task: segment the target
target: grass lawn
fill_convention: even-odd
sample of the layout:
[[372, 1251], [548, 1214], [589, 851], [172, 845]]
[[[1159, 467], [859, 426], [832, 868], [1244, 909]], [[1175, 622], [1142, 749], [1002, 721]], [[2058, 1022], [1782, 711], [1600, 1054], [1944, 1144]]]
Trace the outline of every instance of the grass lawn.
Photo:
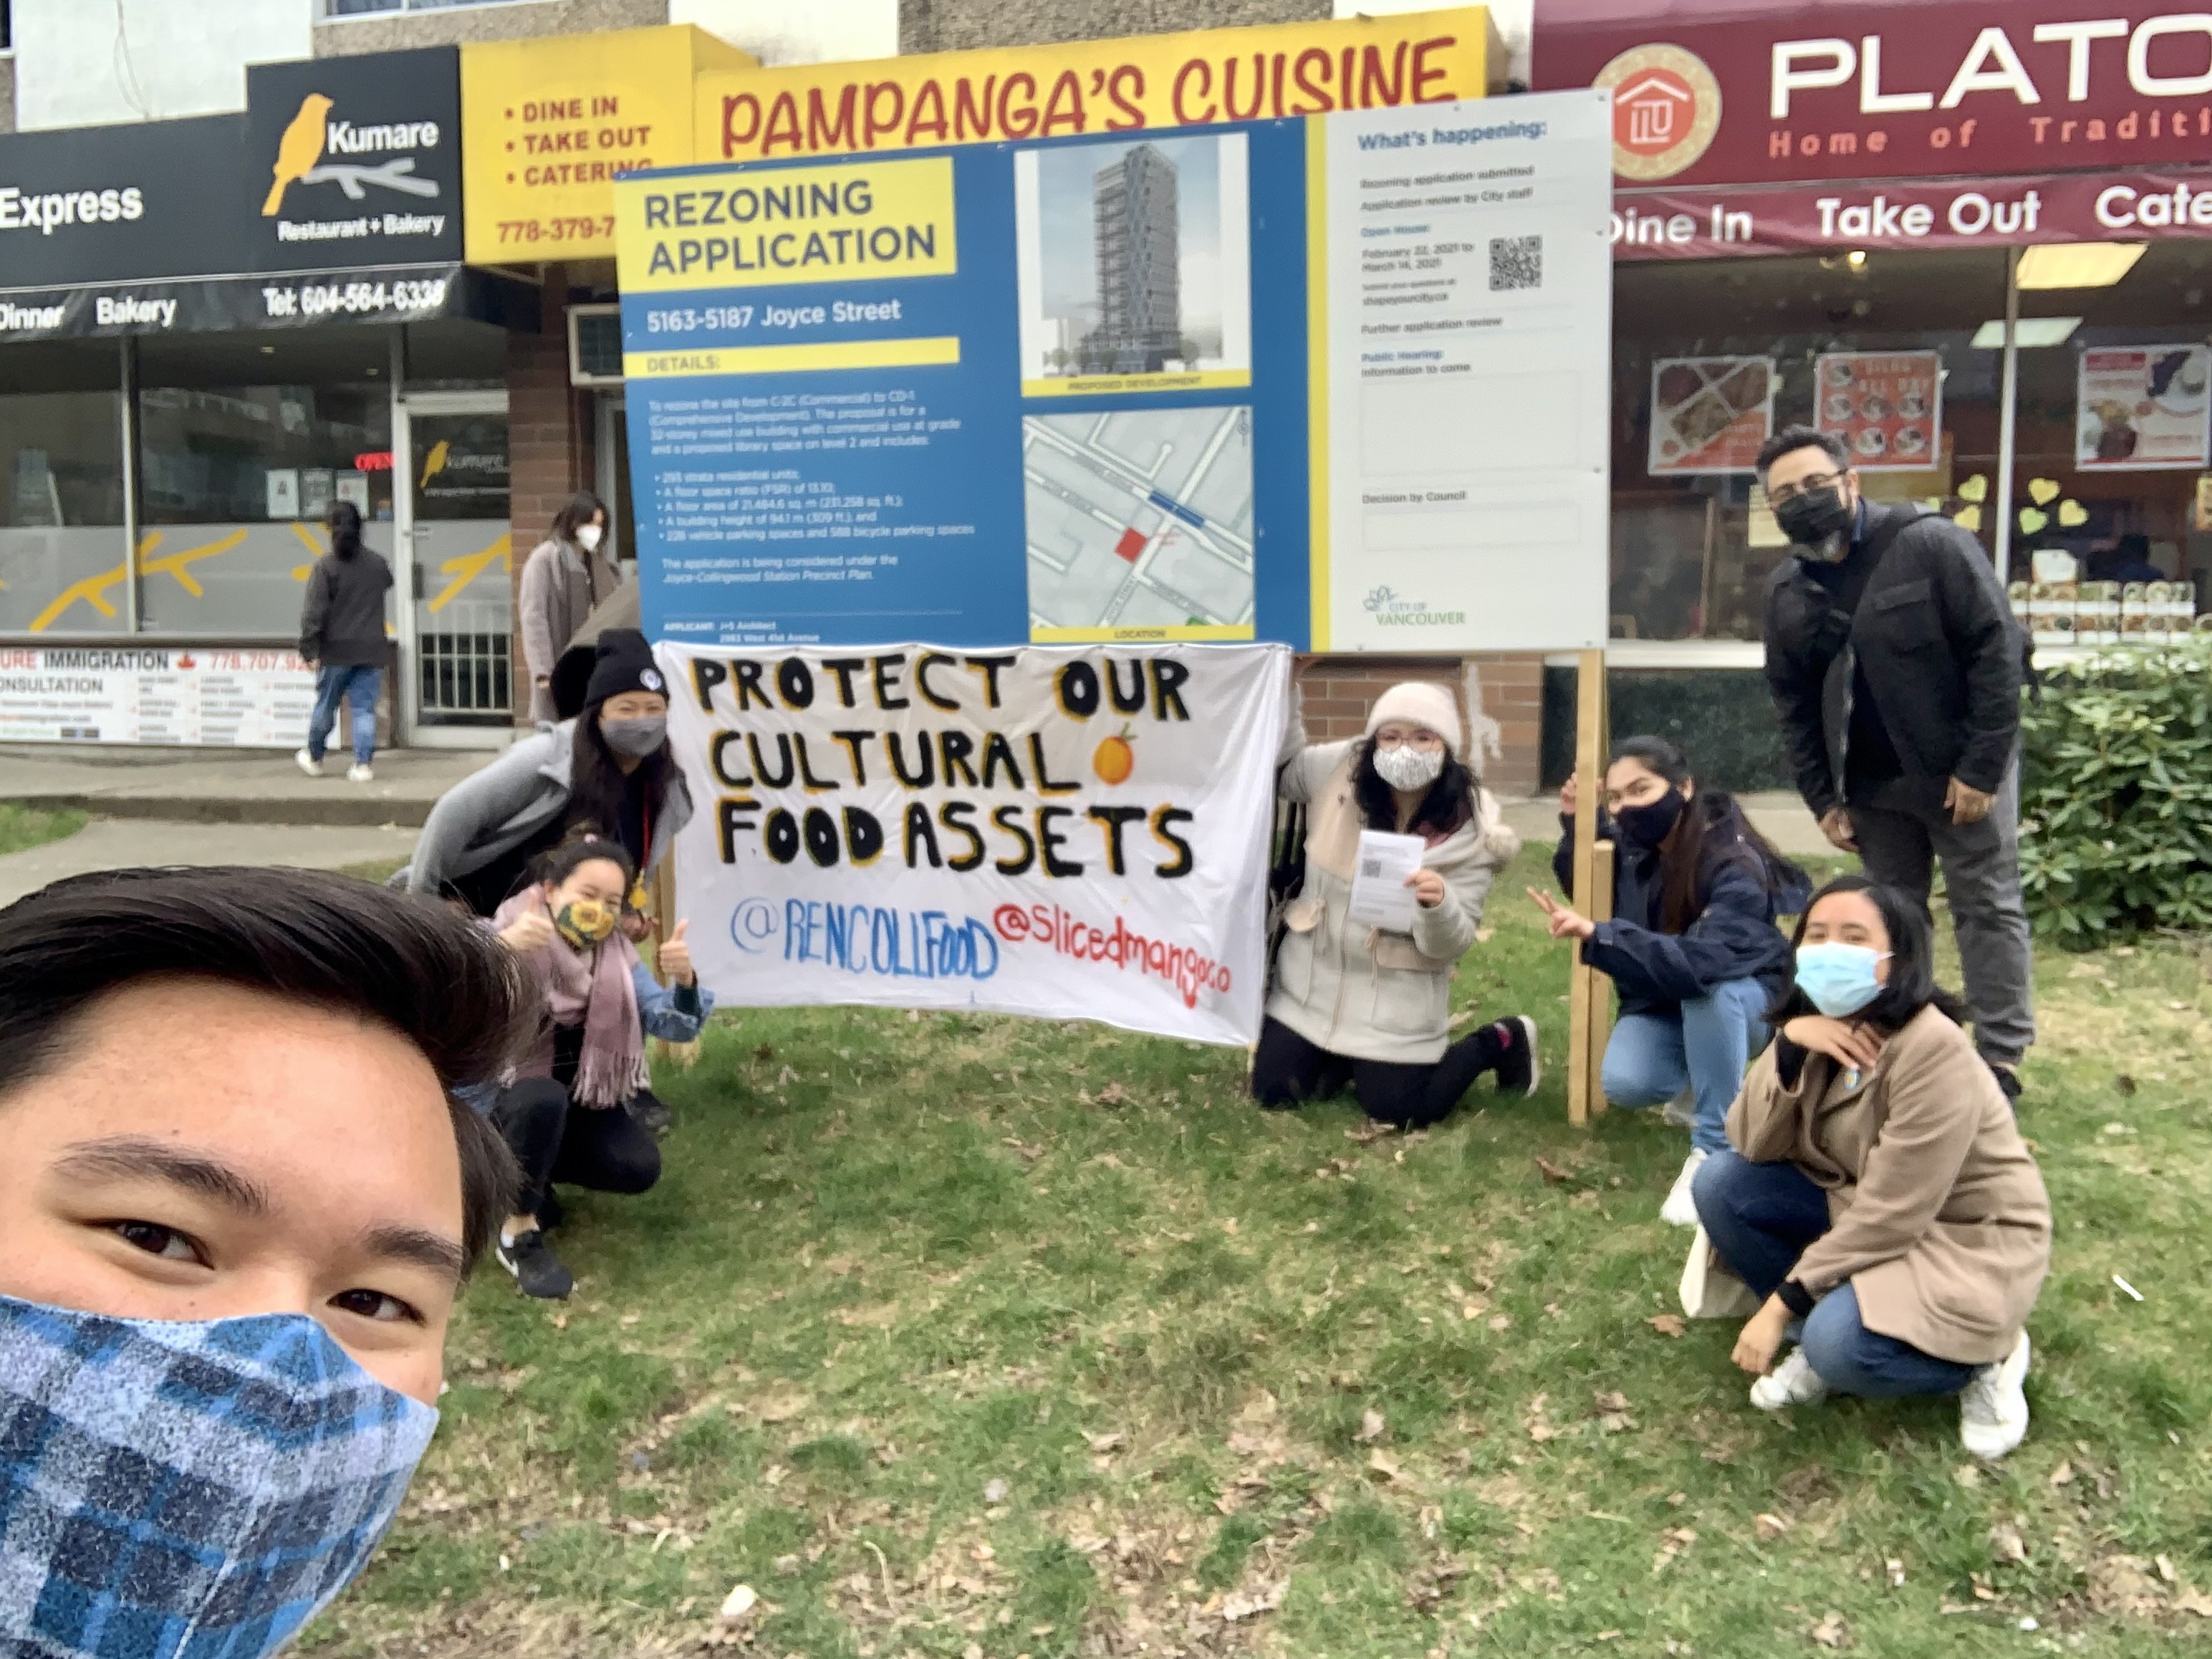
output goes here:
[[86, 813], [72, 811], [48, 811], [0, 801], [0, 855], [23, 851], [76, 834], [87, 822]]
[[[1649, 1115], [1612, 1113], [1590, 1133], [1568, 1129], [1556, 1080], [1534, 1102], [1497, 1103], [1486, 1083], [1440, 1131], [1376, 1138], [1348, 1103], [1262, 1115], [1242, 1097], [1243, 1054], [1072, 1024], [837, 1010], [738, 1015], [716, 1026], [696, 1071], [666, 1084], [677, 1115], [662, 1185], [641, 1200], [573, 1197], [558, 1244], [580, 1285], [567, 1306], [526, 1303], [495, 1267], [471, 1289], [453, 1337], [442, 1432], [375, 1567], [307, 1639], [318, 1652], [470, 1656], [674, 1654], [725, 1645], [772, 1657], [1227, 1653], [1390, 1659], [1441, 1654], [1966, 1656], [2197, 1652], [2212, 1634], [2212, 1366], [2208, 1366], [2207, 959], [2176, 944], [2043, 962], [2044, 1030], [2023, 1110], [2057, 1206], [2058, 1259], [2035, 1318], [2031, 1437], [2001, 1467], [1971, 1466], [1948, 1400], [1754, 1413], [1728, 1358], [1735, 1326], [1670, 1321], [1686, 1237], [1655, 1218], [1686, 1141]], [[1565, 961], [1518, 892], [1544, 868], [1537, 848], [1504, 881], [1456, 989], [1466, 1007], [1535, 1014], [1554, 1064], [1565, 1048]], [[739, 1583], [762, 1598], [746, 1621], [721, 1626], [716, 1611]]]

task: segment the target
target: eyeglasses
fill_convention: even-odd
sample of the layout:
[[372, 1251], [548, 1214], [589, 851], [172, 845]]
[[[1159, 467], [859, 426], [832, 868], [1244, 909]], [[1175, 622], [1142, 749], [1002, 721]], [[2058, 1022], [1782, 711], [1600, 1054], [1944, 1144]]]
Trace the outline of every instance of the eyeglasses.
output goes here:
[[1831, 489], [1840, 484], [1844, 475], [1840, 472], [1831, 474], [1815, 474], [1796, 484], [1787, 484], [1769, 488], [1767, 494], [1770, 507], [1778, 507], [1806, 495]]

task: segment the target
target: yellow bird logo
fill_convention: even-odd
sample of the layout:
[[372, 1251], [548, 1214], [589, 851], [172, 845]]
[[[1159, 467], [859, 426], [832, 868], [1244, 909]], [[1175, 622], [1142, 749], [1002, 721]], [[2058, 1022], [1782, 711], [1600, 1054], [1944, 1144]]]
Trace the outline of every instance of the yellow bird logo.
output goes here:
[[321, 159], [326, 136], [325, 118], [334, 101], [322, 94], [309, 94], [282, 135], [273, 167], [273, 183], [261, 210], [262, 216], [274, 216], [278, 211], [285, 189], [291, 183], [303, 178]]
[[418, 488], [427, 486], [432, 478], [445, 469], [450, 449], [450, 441], [441, 439], [433, 445], [427, 454]]

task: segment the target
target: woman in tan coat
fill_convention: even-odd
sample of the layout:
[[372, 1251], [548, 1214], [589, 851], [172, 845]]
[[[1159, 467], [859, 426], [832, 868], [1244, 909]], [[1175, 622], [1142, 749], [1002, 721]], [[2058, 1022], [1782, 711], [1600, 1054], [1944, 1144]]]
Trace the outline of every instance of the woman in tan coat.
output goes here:
[[[1520, 844], [1492, 798], [1461, 760], [1462, 726], [1452, 693], [1436, 684], [1405, 683], [1389, 689], [1373, 706], [1364, 739], [1297, 748], [1279, 769], [1282, 797], [1310, 808], [1300, 893], [1287, 907], [1252, 1073], [1252, 1092], [1264, 1108], [1286, 1108], [1351, 1089], [1370, 1117], [1408, 1128], [1442, 1121], [1479, 1076], [1494, 1071], [1500, 1091], [1532, 1094], [1539, 1080], [1534, 1023], [1522, 1016], [1499, 1021], [1450, 1042], [1449, 989], [1459, 957], [1474, 945], [1494, 872], [1513, 859]], [[1347, 911], [1362, 829], [1417, 836], [1422, 843], [1409, 929], [1397, 932], [1352, 922]]]
[[[2000, 1458], [2021, 1441], [2029, 1420], [2022, 1387], [2031, 1349], [2024, 1327], [2049, 1267], [2051, 1216], [2047, 1192], [2001, 1087], [1959, 1024], [1960, 1005], [1935, 985], [1930, 924], [1911, 899], [1856, 875], [1838, 878], [1815, 895], [1796, 932], [1796, 987], [1773, 1014], [1778, 1039], [1753, 1069], [1727, 1120], [1731, 1150], [1710, 1157], [1693, 1179], [1695, 1206], [1712, 1244], [1765, 1303], [1741, 1331], [1733, 1358], [1756, 1376], [1751, 1401], [1766, 1411], [1818, 1402], [1832, 1391], [1874, 1397], [1959, 1393], [1962, 1443], [1977, 1458]], [[1793, 1333], [1800, 1346], [1769, 1376], [1775, 1354]]]
[[609, 520], [605, 506], [590, 492], [579, 492], [556, 514], [548, 538], [534, 548], [523, 567], [517, 602], [517, 620], [531, 680], [531, 718], [537, 726], [552, 725], [562, 718], [556, 702], [553, 678], [560, 658], [593, 609], [612, 595], [620, 585], [618, 571], [603, 548]]

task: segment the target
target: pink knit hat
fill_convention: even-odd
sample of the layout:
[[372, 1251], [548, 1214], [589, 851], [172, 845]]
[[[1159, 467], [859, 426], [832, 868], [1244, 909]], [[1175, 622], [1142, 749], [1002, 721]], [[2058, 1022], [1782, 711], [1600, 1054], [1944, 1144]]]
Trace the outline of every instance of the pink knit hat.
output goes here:
[[1449, 689], [1431, 682], [1403, 682], [1389, 688], [1374, 702], [1366, 724], [1366, 735], [1370, 738], [1382, 724], [1395, 720], [1427, 728], [1443, 738], [1454, 757], [1462, 753], [1462, 728], [1455, 701]]

